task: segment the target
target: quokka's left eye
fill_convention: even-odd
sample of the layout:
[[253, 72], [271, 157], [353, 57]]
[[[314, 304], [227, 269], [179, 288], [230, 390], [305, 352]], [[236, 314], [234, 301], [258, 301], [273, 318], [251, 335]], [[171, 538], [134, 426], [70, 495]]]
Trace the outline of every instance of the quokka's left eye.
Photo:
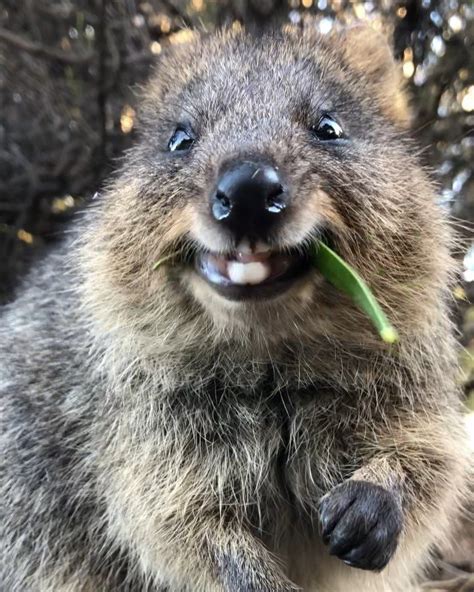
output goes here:
[[344, 133], [342, 128], [331, 116], [327, 115], [323, 115], [315, 126], [312, 127], [312, 133], [320, 140], [325, 141], [332, 140], [336, 140], [344, 137]]
[[169, 141], [168, 145], [168, 149], [170, 152], [179, 151], [186, 151], [190, 150], [195, 141], [195, 139], [190, 132], [185, 129], [181, 127], [178, 127], [173, 134]]

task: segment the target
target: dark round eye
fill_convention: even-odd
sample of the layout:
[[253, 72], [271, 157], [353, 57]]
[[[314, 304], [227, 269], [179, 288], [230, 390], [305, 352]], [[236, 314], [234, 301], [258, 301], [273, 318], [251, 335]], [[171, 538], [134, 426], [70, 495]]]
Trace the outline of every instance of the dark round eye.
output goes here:
[[169, 141], [168, 145], [168, 149], [170, 152], [179, 151], [185, 151], [190, 149], [194, 143], [194, 139], [189, 132], [179, 126], [176, 130]]
[[320, 140], [325, 141], [332, 140], [336, 140], [340, 138], [344, 135], [343, 131], [341, 127], [333, 118], [328, 115], [323, 115], [320, 119], [317, 125], [312, 128], [313, 134]]

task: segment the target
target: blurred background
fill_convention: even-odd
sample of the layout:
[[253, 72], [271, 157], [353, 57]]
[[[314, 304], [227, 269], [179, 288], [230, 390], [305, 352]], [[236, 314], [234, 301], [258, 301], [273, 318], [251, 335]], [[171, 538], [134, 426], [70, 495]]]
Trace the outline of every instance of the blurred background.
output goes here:
[[[423, 150], [421, 155], [439, 186], [439, 202], [450, 214], [463, 240], [457, 255], [463, 267], [453, 293], [453, 311], [458, 322], [461, 345], [462, 383], [468, 405], [474, 410], [474, 251], [472, 244], [474, 214], [474, 5], [472, 0], [359, 1], [355, 0], [0, 0], [0, 302], [10, 299], [16, 282], [33, 262], [43, 246], [58, 241], [73, 213], [99, 190], [104, 179], [119, 165], [121, 153], [134, 142], [138, 86], [146, 80], [153, 64], [169, 44], [187, 43], [190, 27], [209, 32], [219, 26], [259, 28], [270, 26], [303, 25], [305, 19], [314, 18], [322, 34], [341, 24], [364, 20], [389, 35], [411, 94], [415, 117], [413, 133]], [[468, 571], [474, 571], [474, 534], [465, 530], [456, 549], [444, 554], [437, 577], [461, 581]], [[474, 436], [474, 414], [471, 415]]]

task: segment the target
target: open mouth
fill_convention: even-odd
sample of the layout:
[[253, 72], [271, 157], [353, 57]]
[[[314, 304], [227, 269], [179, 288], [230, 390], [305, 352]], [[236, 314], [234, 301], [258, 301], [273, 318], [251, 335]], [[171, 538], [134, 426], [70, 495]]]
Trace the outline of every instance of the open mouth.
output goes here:
[[275, 297], [288, 289], [299, 279], [310, 271], [311, 265], [309, 251], [305, 251], [300, 248], [296, 248], [284, 251], [273, 250], [263, 247], [253, 250], [248, 247], [238, 248], [235, 252], [224, 255], [213, 253], [203, 253], [198, 256], [195, 263], [198, 274], [219, 293], [226, 298], [233, 300], [262, 299]]

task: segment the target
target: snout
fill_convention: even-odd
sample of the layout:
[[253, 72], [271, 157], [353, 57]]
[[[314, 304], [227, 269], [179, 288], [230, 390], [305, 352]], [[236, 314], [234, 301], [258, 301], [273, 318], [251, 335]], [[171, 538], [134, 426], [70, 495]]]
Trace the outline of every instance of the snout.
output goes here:
[[278, 230], [282, 228], [289, 213], [290, 193], [278, 168], [265, 162], [243, 160], [224, 167], [220, 172], [210, 198], [210, 215], [214, 223], [235, 247], [227, 252], [204, 252], [197, 258], [196, 267], [198, 274], [220, 294], [231, 300], [271, 298], [285, 291], [309, 269], [309, 256], [298, 247], [282, 250], [269, 246], [277, 242]]
[[[221, 295], [231, 300], [268, 299], [280, 295], [296, 284], [303, 283], [312, 270], [307, 238], [315, 229], [315, 221], [306, 215], [304, 225], [297, 225], [301, 209], [292, 204], [292, 194], [289, 183], [278, 167], [263, 159], [252, 159], [246, 158], [222, 166], [210, 194], [206, 220], [212, 224], [201, 225], [196, 237], [205, 250], [199, 250], [194, 260], [195, 272]], [[295, 238], [288, 240], [292, 230]]]
[[269, 299], [280, 295], [294, 286], [305, 285], [313, 274], [309, 237], [318, 235], [320, 222], [307, 205], [310, 200], [293, 200], [292, 184], [279, 168], [267, 160], [246, 158], [222, 166], [210, 194], [206, 216], [198, 215], [197, 219], [201, 221], [195, 235], [198, 242], [205, 249], [199, 249], [194, 259], [194, 268], [198, 275], [219, 294], [230, 300]]
[[211, 216], [231, 237], [236, 244], [245, 239], [252, 243], [259, 241], [265, 242], [284, 217], [290, 199], [289, 192], [277, 168], [265, 163], [245, 160], [238, 162], [226, 167], [219, 174], [215, 189], [212, 193], [210, 199]]

